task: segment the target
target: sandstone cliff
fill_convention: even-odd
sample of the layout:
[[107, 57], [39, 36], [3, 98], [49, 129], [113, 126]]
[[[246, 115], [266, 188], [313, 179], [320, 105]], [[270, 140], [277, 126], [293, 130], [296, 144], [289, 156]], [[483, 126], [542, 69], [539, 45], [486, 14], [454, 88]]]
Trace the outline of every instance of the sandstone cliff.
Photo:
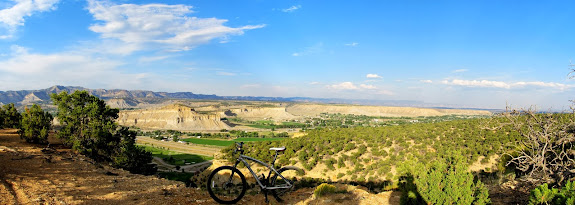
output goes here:
[[490, 111], [476, 110], [450, 109], [417, 108], [409, 107], [397, 107], [375, 106], [347, 105], [331, 105], [309, 104], [295, 104], [286, 108], [286, 111], [294, 115], [305, 116], [313, 116], [322, 113], [335, 113], [348, 114], [372, 116], [393, 117], [406, 117], [429, 116], [458, 115], [491, 115]]
[[241, 118], [246, 119], [254, 120], [258, 120], [266, 118], [276, 120], [276, 121], [281, 120], [286, 120], [295, 119], [300, 117], [292, 115], [291, 113], [287, 112], [285, 107], [258, 108], [254, 108], [248, 107], [250, 108], [233, 109], [229, 109], [231, 110], [225, 112], [226, 116], [232, 116]]
[[168, 129], [185, 131], [204, 130], [213, 130], [230, 129], [230, 126], [220, 120], [220, 114], [201, 114], [195, 111], [193, 108], [181, 105], [169, 105], [164, 107], [129, 111], [122, 111], [119, 113], [118, 124], [125, 126], [135, 126], [144, 129], [159, 129], [166, 130]]

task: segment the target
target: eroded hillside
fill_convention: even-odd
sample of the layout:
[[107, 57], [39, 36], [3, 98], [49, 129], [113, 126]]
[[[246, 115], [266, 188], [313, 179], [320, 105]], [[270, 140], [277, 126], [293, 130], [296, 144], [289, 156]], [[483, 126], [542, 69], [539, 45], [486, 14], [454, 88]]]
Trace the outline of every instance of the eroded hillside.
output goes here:
[[187, 106], [177, 105], [171, 105], [159, 108], [153, 108], [137, 110], [125, 111], [120, 112], [118, 120], [118, 124], [125, 126], [134, 126], [149, 129], [162, 129], [183, 130], [187, 131], [196, 130], [215, 130], [228, 129], [231, 127], [220, 120], [221, 116], [217, 113], [209, 114], [203, 114], [198, 112], [193, 108]]

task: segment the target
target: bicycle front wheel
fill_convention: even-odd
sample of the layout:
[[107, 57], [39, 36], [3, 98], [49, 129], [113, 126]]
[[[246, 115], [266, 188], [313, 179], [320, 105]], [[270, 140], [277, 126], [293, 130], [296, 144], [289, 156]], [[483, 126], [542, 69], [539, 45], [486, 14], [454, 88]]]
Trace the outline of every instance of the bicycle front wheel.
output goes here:
[[247, 184], [246, 180], [244, 176], [238, 169], [231, 166], [223, 166], [217, 168], [212, 172], [208, 178], [207, 188], [210, 195], [216, 202], [223, 204], [233, 204], [238, 202], [244, 195], [247, 189]]

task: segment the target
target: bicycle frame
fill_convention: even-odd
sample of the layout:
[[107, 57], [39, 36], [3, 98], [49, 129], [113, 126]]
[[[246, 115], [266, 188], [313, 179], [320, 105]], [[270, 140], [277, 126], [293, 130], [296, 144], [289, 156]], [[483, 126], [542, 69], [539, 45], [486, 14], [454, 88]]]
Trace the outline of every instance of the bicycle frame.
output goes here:
[[[270, 190], [277, 189], [287, 189], [292, 188], [293, 184], [278, 172], [273, 166], [275, 164], [275, 160], [277, 157], [277, 152], [274, 158], [274, 161], [270, 167], [270, 165], [266, 163], [251, 157], [241, 154], [240, 155], [236, 162], [234, 166], [235, 169], [240, 162], [241, 162], [247, 167], [250, 172], [254, 177], [258, 184], [262, 189]], [[257, 175], [251, 168], [250, 164], [245, 159], [255, 162], [264, 166], [268, 168], [270, 171], [268, 175], [266, 180], [270, 181], [269, 180], [273, 170], [273, 172], [274, 172], [280, 177], [287, 183], [287, 186], [279, 186], [269, 187], [266, 185], [262, 184]]]

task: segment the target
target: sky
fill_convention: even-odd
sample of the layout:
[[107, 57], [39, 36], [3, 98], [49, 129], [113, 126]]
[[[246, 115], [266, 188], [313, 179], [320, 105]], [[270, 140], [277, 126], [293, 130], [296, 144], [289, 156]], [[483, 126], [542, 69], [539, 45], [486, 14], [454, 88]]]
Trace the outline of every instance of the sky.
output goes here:
[[144, 90], [171, 92], [181, 91], [228, 96], [302, 97], [383, 100], [412, 100], [429, 104], [476, 108], [502, 109], [508, 106], [519, 109], [533, 107], [539, 110], [568, 110], [575, 95], [575, 79], [570, 79], [571, 60], [575, 58], [575, 1], [494, 1], [403, 1], [273, 0], [57, 0], [0, 0], [0, 91], [45, 89], [54, 85], [79, 86], [90, 88]]

